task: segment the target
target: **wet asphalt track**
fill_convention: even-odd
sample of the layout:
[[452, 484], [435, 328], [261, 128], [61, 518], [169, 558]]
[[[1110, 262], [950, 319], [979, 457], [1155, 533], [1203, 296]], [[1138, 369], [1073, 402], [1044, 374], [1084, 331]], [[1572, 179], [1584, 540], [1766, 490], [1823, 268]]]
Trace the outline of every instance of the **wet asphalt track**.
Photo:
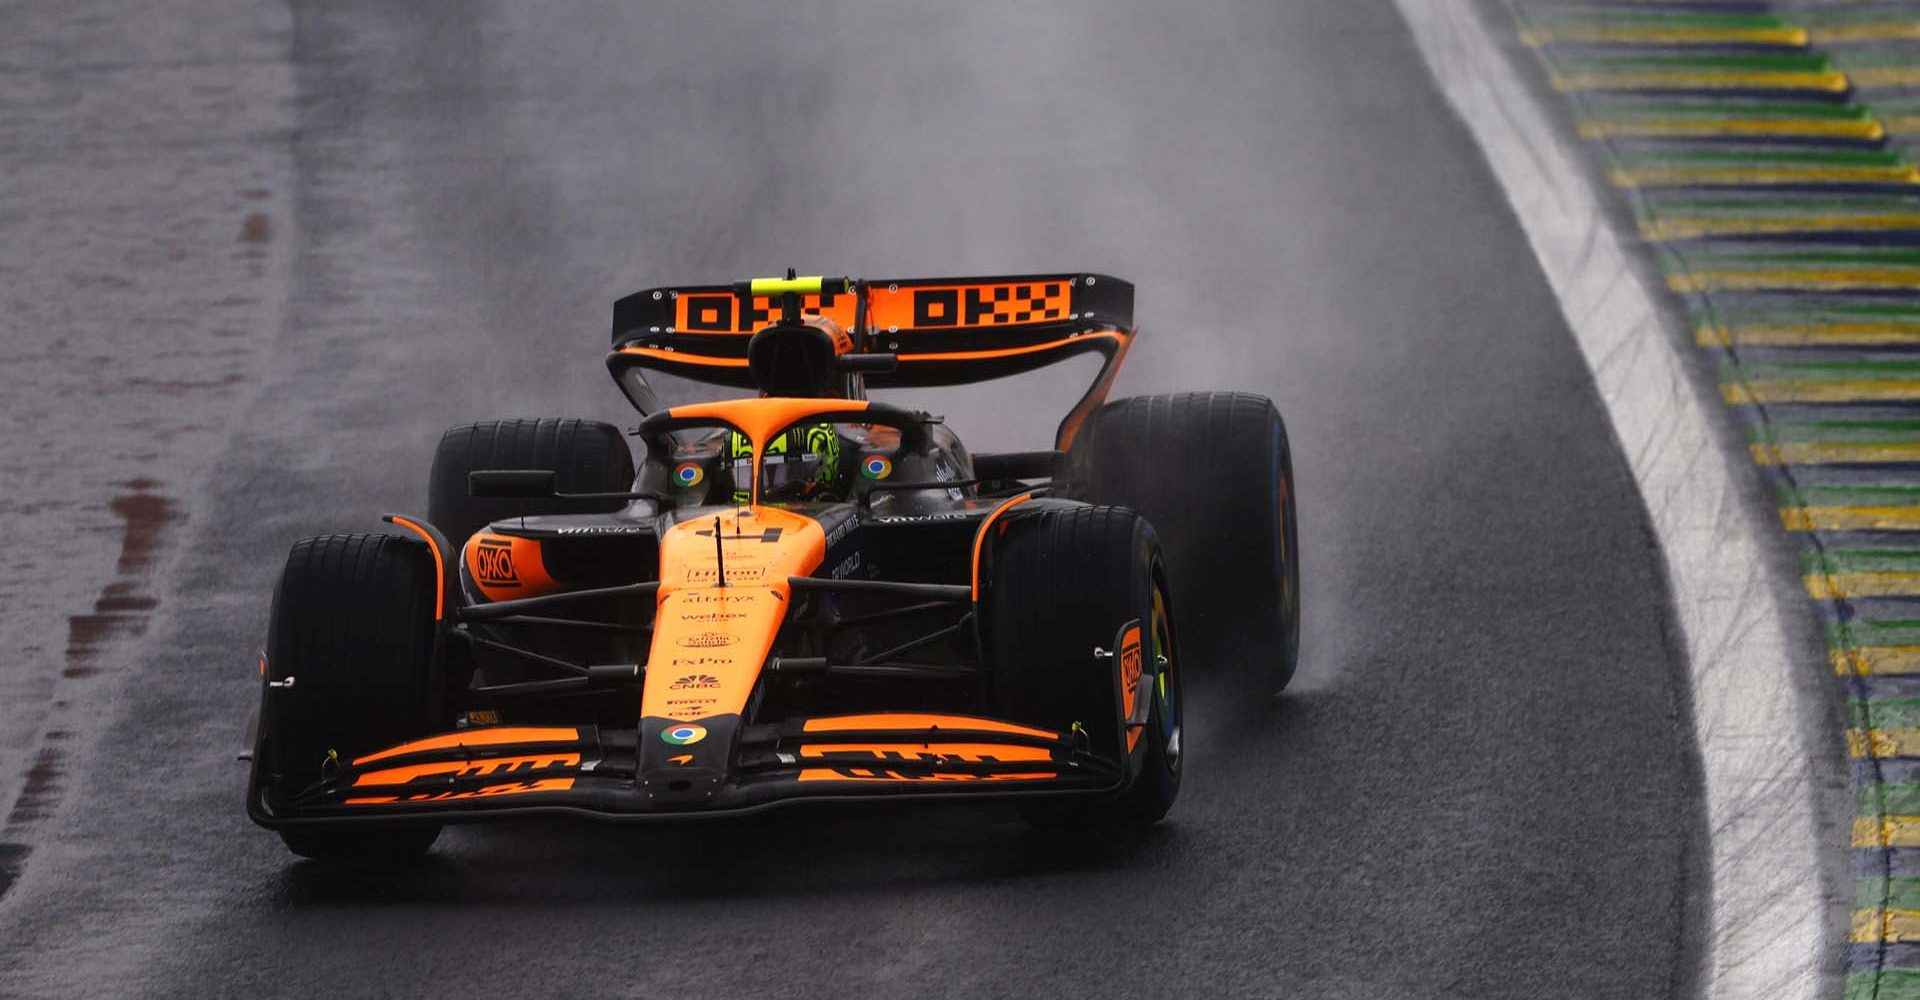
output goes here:
[[[1428, 80], [1390, 4], [1026, 5], [687, 7], [441, 3], [301, 3], [294, 40], [299, 100], [292, 302], [267, 382], [192, 512], [188, 553], [139, 652], [124, 707], [0, 911], [0, 996], [979, 996], [1655, 997], [1686, 993], [1696, 956], [1688, 902], [1704, 835], [1658, 562], [1637, 497], [1582, 364], [1496, 187]], [[421, 509], [431, 446], [445, 424], [488, 416], [565, 414], [631, 421], [599, 362], [612, 298], [642, 285], [770, 273], [785, 267], [880, 276], [1093, 268], [1137, 281], [1143, 337], [1118, 393], [1219, 386], [1272, 394], [1290, 421], [1297, 453], [1308, 618], [1303, 673], [1285, 698], [1199, 680], [1190, 705], [1188, 786], [1170, 822], [1136, 841], [1096, 845], [1036, 837], [999, 811], [798, 815], [735, 825], [642, 830], [555, 824], [451, 830], [424, 869], [395, 875], [298, 865], [240, 813], [239, 741], [273, 576], [295, 537], [371, 527], [382, 510]], [[988, 444], [1040, 444], [1061, 408], [1020, 386], [950, 414]]]

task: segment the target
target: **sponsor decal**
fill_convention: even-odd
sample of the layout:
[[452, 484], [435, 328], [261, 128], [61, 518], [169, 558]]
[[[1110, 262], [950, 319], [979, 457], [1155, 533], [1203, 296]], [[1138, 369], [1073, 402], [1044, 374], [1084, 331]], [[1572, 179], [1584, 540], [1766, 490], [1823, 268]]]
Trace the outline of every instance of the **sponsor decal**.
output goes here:
[[679, 591], [670, 595], [676, 600], [682, 603], [693, 604], [706, 604], [745, 603], [749, 598], [745, 595], [735, 595], [698, 591]]
[[[766, 566], [738, 566], [730, 558], [726, 570], [726, 581], [730, 584], [755, 583], [762, 581], [766, 574]], [[708, 566], [688, 568], [686, 575], [687, 582], [692, 584], [715, 583], [719, 581], [718, 567]]]
[[684, 637], [679, 640], [680, 645], [691, 648], [714, 648], [732, 645], [737, 640], [734, 636], [723, 633], [711, 632], [698, 633]]
[[[930, 750], [831, 749], [818, 753], [802, 752], [802, 758], [823, 765], [801, 771], [800, 781], [838, 780], [912, 782], [940, 782], [1044, 779], [1058, 776], [1057, 766], [1047, 760], [1016, 751], [999, 753], [979, 751], [955, 751], [943, 752]], [[978, 762], [1033, 763], [1033, 772], [1007, 772], [991, 774], [906, 770], [891, 768], [885, 765], [892, 761], [938, 764], [957, 762]]]
[[704, 667], [725, 666], [733, 664], [733, 658], [724, 656], [701, 656], [676, 656], [671, 658], [671, 665], [678, 667]]
[[863, 560], [861, 552], [856, 551], [840, 562], [831, 572], [830, 576], [834, 579], [845, 579], [850, 576], [861, 567]]
[[477, 546], [475, 555], [476, 577], [483, 585], [519, 587], [520, 582], [514, 567], [510, 543], [483, 539]]
[[661, 736], [662, 740], [670, 745], [681, 746], [696, 744], [706, 737], [707, 731], [705, 727], [693, 724], [683, 724], [670, 727], [662, 731]]
[[680, 754], [668, 758], [668, 763], [674, 766], [679, 767], [685, 766], [694, 760], [693, 754]]
[[670, 685], [670, 690], [707, 689], [720, 687], [720, 681], [716, 677], [705, 674], [693, 674], [680, 677]]
[[854, 528], [856, 523], [854, 518], [848, 517], [840, 520], [826, 536], [826, 546], [829, 550], [850, 534]]
[[677, 616], [680, 620], [687, 621], [716, 622], [737, 620], [746, 618], [747, 614], [743, 612], [732, 612], [711, 611], [683, 613]]
[[614, 534], [641, 534], [651, 530], [643, 526], [627, 525], [596, 525], [594, 526], [559, 527], [553, 530], [559, 535]]
[[717, 699], [709, 697], [689, 699], [668, 699], [665, 713], [670, 719], [695, 719], [715, 714]]
[[887, 478], [893, 472], [893, 463], [886, 456], [867, 456], [861, 463], [861, 472], [868, 479], [879, 480]]
[[674, 472], [674, 482], [682, 488], [689, 488], [699, 485], [704, 481], [705, 475], [703, 466], [696, 462], [683, 462], [678, 465]]
[[502, 782], [464, 791], [347, 798], [347, 805], [477, 798], [533, 792], [568, 790], [574, 785], [571, 777], [554, 778], [520, 777], [526, 773], [576, 766], [581, 762], [579, 753], [537, 755], [476, 761], [448, 761], [398, 767], [361, 774], [355, 785], [426, 784], [443, 783], [448, 778], [500, 777]]
[[978, 516], [983, 512], [947, 512], [919, 515], [901, 515], [885, 516], [875, 519], [879, 523], [908, 523], [963, 520]]

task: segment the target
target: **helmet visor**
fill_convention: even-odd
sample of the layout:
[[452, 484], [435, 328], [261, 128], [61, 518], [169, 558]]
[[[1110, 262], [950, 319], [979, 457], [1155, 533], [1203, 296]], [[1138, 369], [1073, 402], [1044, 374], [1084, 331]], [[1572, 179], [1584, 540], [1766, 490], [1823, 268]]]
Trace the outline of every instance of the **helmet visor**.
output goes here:
[[786, 454], [769, 454], [764, 456], [759, 487], [762, 500], [771, 503], [792, 502], [806, 499], [821, 488], [821, 483], [829, 478], [822, 455], [809, 451]]

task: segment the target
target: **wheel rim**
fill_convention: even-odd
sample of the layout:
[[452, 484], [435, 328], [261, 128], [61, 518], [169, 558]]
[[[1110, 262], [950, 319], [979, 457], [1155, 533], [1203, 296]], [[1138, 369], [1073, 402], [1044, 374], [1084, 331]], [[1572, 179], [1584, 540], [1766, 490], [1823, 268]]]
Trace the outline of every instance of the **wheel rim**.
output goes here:
[[1182, 735], [1177, 651], [1171, 631], [1171, 618], [1167, 612], [1164, 589], [1156, 584], [1153, 591], [1152, 627], [1151, 632], [1156, 668], [1155, 696], [1159, 702], [1163, 754], [1169, 771], [1178, 771], [1182, 749]]

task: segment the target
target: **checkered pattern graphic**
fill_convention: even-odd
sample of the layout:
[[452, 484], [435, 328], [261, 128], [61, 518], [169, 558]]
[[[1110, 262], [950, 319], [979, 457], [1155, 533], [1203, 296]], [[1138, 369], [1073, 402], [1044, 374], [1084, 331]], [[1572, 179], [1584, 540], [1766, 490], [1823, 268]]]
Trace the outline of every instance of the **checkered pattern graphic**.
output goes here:
[[983, 320], [983, 325], [999, 325], [1013, 323], [1042, 322], [1065, 318], [1067, 299], [1063, 285], [1059, 283], [1050, 283], [1043, 285], [1002, 285], [993, 288], [991, 296], [993, 312]]

